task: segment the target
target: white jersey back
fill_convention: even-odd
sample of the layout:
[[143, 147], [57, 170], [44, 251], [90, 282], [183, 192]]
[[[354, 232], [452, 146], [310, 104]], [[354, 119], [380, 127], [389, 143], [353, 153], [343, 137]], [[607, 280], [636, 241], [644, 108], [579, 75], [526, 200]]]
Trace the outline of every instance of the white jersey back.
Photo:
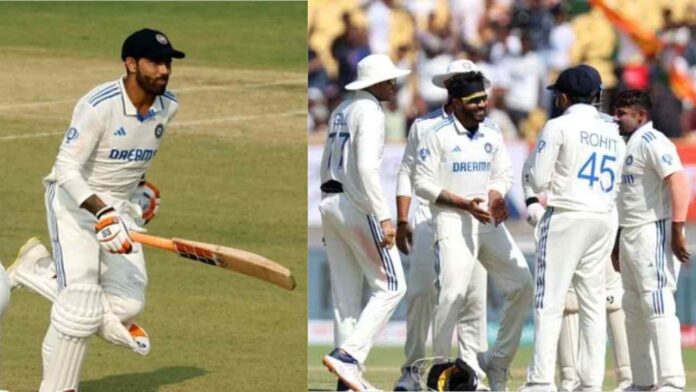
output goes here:
[[683, 169], [681, 161], [674, 144], [660, 132], [653, 128], [652, 122], [648, 122], [634, 132], [628, 140], [626, 154], [618, 200], [620, 226], [629, 227], [657, 221], [663, 219], [671, 219], [672, 213], [671, 193], [664, 183], [664, 178]]
[[[442, 107], [416, 119], [411, 126], [408, 137], [397, 180], [397, 196], [407, 196], [411, 197], [414, 192], [415, 165], [418, 158], [417, 155], [418, 146], [432, 126], [439, 122], [448, 116]], [[430, 203], [422, 197], [416, 196], [420, 205], [427, 205]]]
[[324, 147], [320, 170], [321, 184], [331, 180], [340, 182], [345, 193], [358, 209], [367, 214], [374, 214], [380, 222], [390, 217], [390, 211], [381, 189], [379, 173], [382, 159], [385, 135], [384, 122], [384, 114], [379, 103], [370, 93], [360, 90], [345, 99], [332, 113], [329, 119], [329, 133]]
[[145, 173], [157, 152], [166, 128], [178, 110], [178, 104], [175, 95], [168, 91], [156, 98], [149, 112], [144, 117], [139, 114], [127, 95], [122, 78], [117, 80], [99, 85], [81, 98], [75, 106], [70, 126], [61, 145], [54, 165], [50, 174], [44, 180], [48, 182], [56, 182], [65, 189], [79, 206], [86, 198], [95, 193], [104, 198], [128, 199]]
[[[470, 199], [478, 197], [487, 202], [489, 190], [495, 190], [504, 196], [510, 188], [512, 183], [511, 163], [502, 136], [494, 123], [487, 119], [479, 125], [478, 130], [472, 135], [452, 114], [441, 120], [428, 130], [418, 149], [418, 157], [415, 181], [417, 194], [434, 204], [442, 190]], [[432, 204], [433, 215], [442, 214], [470, 218], [471, 215], [461, 210]]]
[[625, 144], [618, 132], [618, 127], [609, 116], [599, 113], [592, 105], [576, 104], [569, 107], [562, 116], [549, 120], [545, 126], [534, 150], [530, 156], [529, 172], [525, 173], [526, 179], [536, 193], [546, 190], [548, 206], [571, 210], [610, 213], [615, 204], [625, 152]]

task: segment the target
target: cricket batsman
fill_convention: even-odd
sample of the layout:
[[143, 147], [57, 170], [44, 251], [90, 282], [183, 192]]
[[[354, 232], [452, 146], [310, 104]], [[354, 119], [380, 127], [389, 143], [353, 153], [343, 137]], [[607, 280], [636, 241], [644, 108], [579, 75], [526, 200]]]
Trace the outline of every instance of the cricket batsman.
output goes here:
[[96, 333], [103, 322], [105, 315], [114, 314], [126, 328], [143, 309], [147, 277], [142, 249], [130, 238], [129, 231], [137, 228], [134, 219], [142, 217], [142, 211], [129, 201], [157, 152], [166, 128], [178, 110], [177, 97], [166, 89], [171, 72], [172, 58], [184, 58], [184, 53], [174, 49], [164, 33], [149, 28], [133, 32], [124, 42], [121, 55], [127, 75], [96, 87], [81, 98], [75, 107], [70, 125], [61, 144], [52, 172], [44, 179], [47, 217], [59, 290], [51, 311], [50, 324], [42, 345], [44, 369], [40, 392], [78, 390], [81, 370], [89, 337]]

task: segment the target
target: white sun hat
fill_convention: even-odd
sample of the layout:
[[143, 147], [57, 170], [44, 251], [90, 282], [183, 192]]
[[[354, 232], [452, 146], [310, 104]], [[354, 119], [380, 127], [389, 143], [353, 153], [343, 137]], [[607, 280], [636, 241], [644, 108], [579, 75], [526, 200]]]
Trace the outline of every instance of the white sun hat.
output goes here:
[[412, 71], [396, 68], [388, 55], [378, 54], [372, 54], [362, 59], [358, 64], [358, 75], [356, 80], [344, 86], [346, 90], [360, 90], [378, 83], [407, 75]]
[[473, 73], [480, 73], [483, 75], [484, 87], [487, 90], [490, 86], [490, 81], [485, 76], [477, 65], [469, 60], [464, 59], [460, 60], [456, 60], [450, 63], [447, 68], [447, 72], [433, 76], [432, 81], [434, 85], [442, 88], [446, 88], [445, 81], [458, 74]]

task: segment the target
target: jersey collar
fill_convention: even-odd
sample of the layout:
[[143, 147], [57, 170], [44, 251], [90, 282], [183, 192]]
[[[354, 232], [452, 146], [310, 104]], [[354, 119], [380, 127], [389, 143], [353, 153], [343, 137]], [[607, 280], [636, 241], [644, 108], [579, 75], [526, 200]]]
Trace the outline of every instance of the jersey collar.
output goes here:
[[649, 121], [644, 124], [635, 130], [634, 132], [629, 135], [629, 139], [633, 139], [633, 135], [641, 135], [648, 131], [649, 131], [653, 129], [653, 125], [652, 121]]
[[130, 116], [136, 117], [140, 122], [143, 122], [154, 116], [158, 113], [162, 111], [164, 107], [161, 96], [157, 96], [154, 101], [147, 114], [143, 116], [140, 115], [130, 99], [125, 89], [124, 80], [126, 76], [124, 73], [118, 80], [119, 87], [122, 93], [121, 95], [124, 113], [125, 115]]
[[376, 103], [380, 110], [382, 109], [380, 102], [370, 93], [366, 91], [362, 90], [357, 90], [355, 93], [355, 98], [358, 99], [368, 99]]
[[473, 131], [468, 130], [457, 118], [453, 113], [449, 115], [453, 120], [453, 124], [457, 133], [461, 135], [466, 135], [469, 139], [474, 140], [478, 138], [483, 137], [482, 130], [482, 123], [480, 123], [477, 129]]
[[575, 104], [574, 104], [567, 108], [564, 114], [573, 113], [597, 113], [597, 109], [593, 106], [588, 104], [579, 103]]

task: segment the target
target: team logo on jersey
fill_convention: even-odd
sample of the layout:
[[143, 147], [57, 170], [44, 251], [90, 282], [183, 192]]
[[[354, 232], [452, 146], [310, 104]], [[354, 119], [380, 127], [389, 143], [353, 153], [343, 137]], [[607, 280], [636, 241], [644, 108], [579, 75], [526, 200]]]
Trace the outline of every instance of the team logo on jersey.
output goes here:
[[625, 163], [627, 166], [632, 164], [633, 162], [633, 156], [629, 154], [626, 158], [625, 161]]
[[452, 153], [457, 152], [461, 152], [461, 148], [457, 145], [452, 151]]
[[671, 154], [664, 154], [661, 159], [663, 159], [661, 160], [667, 164], [667, 165], [671, 165], [673, 161], [673, 158]]
[[487, 153], [491, 153], [493, 151], [493, 147], [491, 143], [486, 143], [485, 142], [484, 149]]
[[537, 146], [537, 153], [541, 153], [544, 148], [545, 148], [546, 144], [545, 140], [540, 140]]
[[123, 127], [119, 127], [114, 133], [113, 135], [118, 136], [126, 136], [126, 132], [124, 128]]
[[164, 132], [164, 128], [162, 124], [158, 124], [155, 128], [154, 132], [156, 137], [156, 138], [160, 138], [163, 134]]
[[72, 127], [67, 131], [65, 139], [65, 143], [69, 144], [71, 142], [79, 137], [79, 133], [76, 128]]
[[425, 161], [429, 154], [430, 154], [428, 149], [426, 148], [421, 148], [419, 151], [419, 156], [421, 159], [421, 160]]
[[337, 113], [334, 117], [332, 124], [334, 127], [345, 126], [348, 124], [345, 122], [344, 117], [342, 113]]
[[167, 39], [164, 35], [160, 34], [156, 34], [156, 36], [155, 37], [158, 42], [163, 45], [167, 45], [168, 44], [168, 40]]

